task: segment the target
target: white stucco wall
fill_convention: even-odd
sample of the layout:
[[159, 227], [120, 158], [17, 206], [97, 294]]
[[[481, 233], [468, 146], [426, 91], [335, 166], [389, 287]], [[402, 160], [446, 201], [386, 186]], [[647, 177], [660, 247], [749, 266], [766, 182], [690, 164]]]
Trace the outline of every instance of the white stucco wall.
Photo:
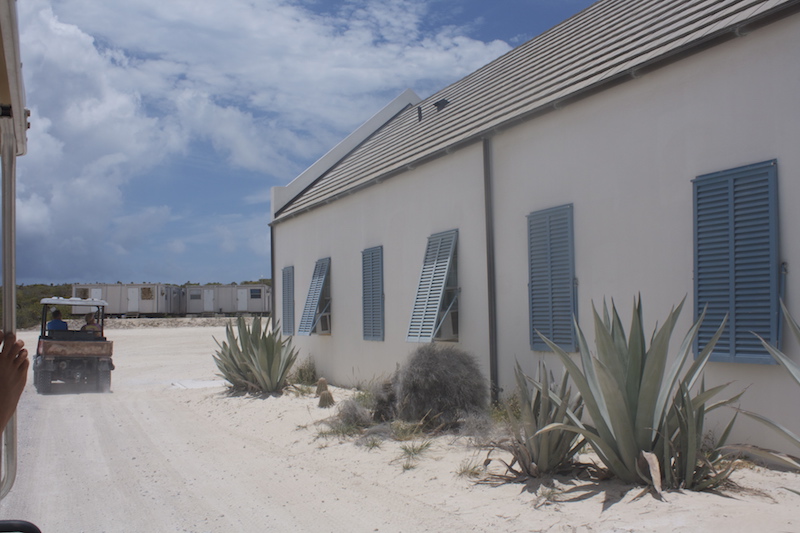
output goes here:
[[[532, 352], [529, 345], [527, 215], [536, 210], [573, 203], [579, 320], [592, 344], [591, 304], [615, 299], [627, 326], [634, 297], [641, 292], [648, 332], [685, 296], [687, 300], [673, 340], [675, 350], [693, 320], [693, 230], [692, 179], [701, 175], [777, 158], [780, 205], [781, 260], [789, 263], [786, 302], [800, 320], [800, 283], [795, 280], [800, 251], [794, 233], [800, 226], [800, 213], [793, 205], [800, 197], [800, 61], [800, 15], [796, 15], [492, 136], [494, 213], [496, 246], [499, 377], [506, 394], [513, 390], [513, 366], [516, 359], [531, 373], [542, 356], [558, 371], [553, 355]], [[304, 355], [313, 355], [321, 374], [339, 384], [363, 383], [390, 374], [414, 347], [405, 338], [428, 235], [459, 228], [460, 344], [479, 357], [488, 378], [488, 338], [482, 148], [479, 142], [274, 227], [276, 317], [281, 318], [281, 268], [295, 265], [295, 323], [299, 323], [316, 259], [331, 256], [333, 335], [294, 338]], [[800, 389], [779, 366], [709, 363], [706, 386], [731, 381], [730, 395], [748, 386], [741, 406], [771, 416], [800, 434]], [[361, 323], [361, 250], [378, 245], [384, 246], [385, 342], [363, 341]], [[758, 424], [740, 416], [733, 439], [786, 450], [786, 446]], [[784, 350], [800, 364], [800, 347], [786, 332]], [[725, 421], [733, 411], [720, 412]]]
[[[593, 327], [591, 306], [613, 298], [624, 313], [623, 322], [629, 324], [634, 296], [641, 292], [648, 331], [664, 321], [671, 307], [688, 297], [672, 342], [675, 350], [693, 320], [693, 177], [777, 158], [780, 205], [781, 260], [788, 262], [787, 304], [800, 317], [800, 283], [795, 281], [800, 252], [795, 233], [800, 226], [800, 215], [794, 205], [800, 197], [800, 106], [797, 99], [800, 83], [800, 16], [796, 16], [683, 60], [493, 137], [494, 154], [498, 269], [498, 328], [501, 386], [512, 387], [513, 361], [518, 358], [531, 373], [540, 357], [558, 367], [552, 354], [531, 353], [528, 342], [526, 214], [539, 209], [573, 202], [579, 318], [590, 340]], [[732, 381], [731, 392], [750, 386], [741, 403], [744, 408], [767, 414], [800, 432], [800, 389], [779, 366], [709, 363], [707, 386]], [[782, 447], [763, 427], [740, 416], [734, 439]], [[787, 333], [785, 348], [800, 363], [797, 346]]]
[[[457, 249], [459, 284], [462, 288], [459, 306], [460, 343], [480, 359], [488, 379], [488, 326], [485, 318], [486, 292], [482, 151], [479, 144], [457, 152], [457, 157], [441, 158], [394, 178], [301, 216], [276, 225], [274, 230], [275, 250], [276, 317], [280, 318], [283, 289], [281, 275], [283, 267], [294, 265], [295, 293], [295, 324], [299, 325], [315, 263], [319, 259], [331, 256], [332, 335], [294, 336], [294, 342], [302, 351], [301, 357], [313, 356], [320, 375], [337, 384], [346, 385], [365, 383], [389, 376], [417, 345], [405, 341], [428, 238], [432, 234], [453, 229], [459, 229]], [[383, 246], [385, 313], [385, 341], [364, 341], [362, 326], [362, 250], [379, 245]]]

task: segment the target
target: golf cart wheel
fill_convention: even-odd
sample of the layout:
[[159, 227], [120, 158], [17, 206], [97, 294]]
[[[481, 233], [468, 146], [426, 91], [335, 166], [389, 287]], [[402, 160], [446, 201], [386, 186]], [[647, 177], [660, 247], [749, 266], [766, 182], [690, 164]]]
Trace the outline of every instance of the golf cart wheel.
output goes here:
[[102, 370], [98, 372], [97, 379], [98, 387], [97, 391], [104, 393], [110, 392], [111, 388], [111, 370]]
[[47, 394], [51, 392], [51, 381], [52, 373], [49, 371], [40, 370], [34, 372], [34, 381], [35, 387], [38, 393], [43, 394]]

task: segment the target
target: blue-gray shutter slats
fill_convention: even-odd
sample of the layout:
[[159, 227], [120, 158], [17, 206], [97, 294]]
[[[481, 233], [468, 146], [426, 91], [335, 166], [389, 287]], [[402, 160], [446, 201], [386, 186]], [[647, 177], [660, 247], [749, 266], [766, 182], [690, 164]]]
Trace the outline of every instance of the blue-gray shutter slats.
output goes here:
[[364, 340], [384, 341], [384, 310], [383, 287], [383, 261], [382, 246], [367, 249], [362, 252], [362, 288], [363, 336]]
[[531, 349], [549, 351], [549, 347], [540, 338], [536, 330], [565, 350], [574, 352], [576, 344], [572, 317], [576, 315], [576, 298], [573, 233], [573, 206], [570, 204], [531, 213], [528, 217], [530, 331]]
[[310, 286], [305, 305], [298, 330], [298, 335], [308, 336], [314, 328], [318, 310], [320, 297], [324, 288], [328, 273], [330, 264], [330, 258], [324, 258], [316, 262]]
[[698, 334], [698, 348], [702, 349], [714, 334], [725, 314], [729, 314], [728, 324], [713, 353], [712, 360], [729, 362], [774, 363], [753, 332], [774, 344], [779, 344], [780, 320], [779, 309], [780, 285], [778, 233], [777, 162], [772, 160], [760, 163], [700, 176], [693, 181], [695, 220], [695, 316], [699, 316], [707, 305], [706, 317]]
[[294, 266], [289, 266], [282, 269], [282, 333], [285, 335], [294, 335]]
[[432, 235], [429, 237], [419, 284], [413, 307], [407, 338], [408, 342], [432, 342], [437, 328], [437, 322], [446, 284], [455, 252], [458, 234], [458, 229]]

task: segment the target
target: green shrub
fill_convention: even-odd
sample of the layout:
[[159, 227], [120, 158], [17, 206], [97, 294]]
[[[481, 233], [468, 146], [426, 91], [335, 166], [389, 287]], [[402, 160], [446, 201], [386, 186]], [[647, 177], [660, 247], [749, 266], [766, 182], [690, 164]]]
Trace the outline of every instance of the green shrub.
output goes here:
[[542, 337], [562, 361], [582, 396], [593, 424], [589, 426], [578, 421], [550, 424], [542, 432], [567, 429], [579, 433], [589, 441], [603, 463], [614, 475], [627, 482], [648, 482], [660, 491], [663, 476], [667, 486], [701, 489], [713, 487], [725, 480], [730, 472], [708, 467], [707, 460], [700, 452], [703, 420], [707, 412], [737, 400], [740, 395], [706, 406], [709, 401], [728, 385], [692, 393], [712, 350], [725, 326], [727, 318], [681, 379], [680, 373], [690, 354], [692, 346], [705, 313], [695, 322], [686, 335], [673, 362], [669, 363], [669, 342], [683, 304], [672, 310], [664, 323], [652, 336], [648, 348], [643, 327], [641, 300], [635, 301], [630, 336], [626, 335], [613, 302], [611, 315], [605, 305], [602, 320], [593, 307], [595, 331], [596, 355], [590, 352], [581, 328], [575, 323], [579, 344], [581, 367], [571, 360], [570, 355], [546, 338]]
[[438, 425], [451, 425], [467, 414], [482, 411], [486, 408], [488, 395], [487, 384], [474, 357], [454, 346], [435, 344], [422, 344], [397, 372], [394, 378], [394, 385], [397, 401], [396, 411], [399, 418], [406, 421], [426, 421]]
[[262, 326], [261, 317], [254, 317], [252, 327], [248, 327], [243, 317], [238, 317], [237, 321], [238, 339], [231, 324], [226, 327], [227, 341], [220, 342], [215, 339], [220, 348], [213, 357], [223, 379], [228, 381], [233, 389], [256, 393], [279, 393], [285, 387], [287, 376], [297, 358], [297, 350], [292, 347], [291, 339], [283, 339], [277, 325], [271, 332], [267, 331], [266, 325]]

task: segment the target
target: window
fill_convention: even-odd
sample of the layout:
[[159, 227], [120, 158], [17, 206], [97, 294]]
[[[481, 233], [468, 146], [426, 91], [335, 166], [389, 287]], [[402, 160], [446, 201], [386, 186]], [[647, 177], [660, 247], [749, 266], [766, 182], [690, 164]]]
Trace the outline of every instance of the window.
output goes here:
[[531, 213], [528, 217], [529, 272], [530, 334], [531, 349], [539, 351], [549, 351], [550, 349], [537, 333], [537, 331], [566, 351], [576, 351], [576, 342], [574, 328], [574, 318], [577, 314], [576, 280], [575, 276], [573, 230], [573, 205], [569, 204]]
[[458, 230], [453, 230], [436, 234], [429, 237], [407, 337], [408, 342], [430, 342], [434, 340], [458, 340], [458, 299], [459, 293], [457, 273], [456, 249]]
[[289, 266], [282, 269], [282, 333], [285, 335], [294, 335], [294, 266]]
[[154, 298], [153, 288], [151, 287], [142, 287], [140, 290], [140, 296], [141, 300], [153, 300]]
[[726, 313], [729, 317], [727, 327], [715, 348], [710, 360], [727, 362], [768, 363], [774, 362], [753, 333], [774, 344], [779, 344], [779, 300], [781, 287], [778, 242], [777, 163], [773, 160], [697, 177], [694, 181], [694, 223], [695, 313], [698, 317], [707, 305], [706, 317], [698, 333], [698, 347], [703, 347], [711, 339]]
[[192, 300], [198, 300], [202, 299], [202, 295], [201, 290], [197, 289], [191, 289], [189, 293], [189, 299]]
[[383, 267], [382, 246], [365, 249], [362, 253], [362, 289], [363, 335], [364, 340], [384, 341], [384, 310], [383, 287]]
[[253, 299], [261, 299], [262, 297], [262, 292], [260, 288], [251, 288], [250, 291], [250, 298]]
[[312, 333], [323, 334], [330, 334], [331, 328], [330, 308], [331, 304], [329, 275], [330, 269], [330, 258], [324, 258], [316, 262], [308, 294], [298, 330], [298, 335], [308, 335]]
[[75, 295], [77, 298], [88, 299], [89, 297], [89, 289], [87, 288], [76, 288], [75, 291]]

